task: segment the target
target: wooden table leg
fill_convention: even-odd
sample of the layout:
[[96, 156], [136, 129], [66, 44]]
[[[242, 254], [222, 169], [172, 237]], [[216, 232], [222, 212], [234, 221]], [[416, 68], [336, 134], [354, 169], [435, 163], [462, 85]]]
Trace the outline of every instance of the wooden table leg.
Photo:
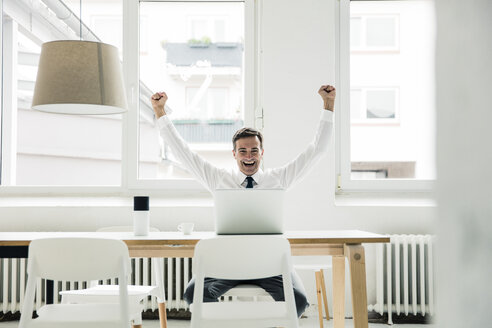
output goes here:
[[350, 274], [352, 294], [353, 315], [354, 321], [354, 328], [368, 328], [367, 294], [366, 285], [365, 255], [364, 247], [360, 244], [353, 245], [345, 245], [345, 254], [348, 258], [350, 269]]
[[160, 328], [167, 328], [167, 318], [166, 307], [166, 303], [164, 302], [162, 303], [158, 303], [159, 316], [160, 322]]
[[344, 328], [345, 318], [345, 311], [344, 307], [345, 303], [345, 256], [333, 256], [332, 259], [333, 299], [333, 310], [334, 328]]

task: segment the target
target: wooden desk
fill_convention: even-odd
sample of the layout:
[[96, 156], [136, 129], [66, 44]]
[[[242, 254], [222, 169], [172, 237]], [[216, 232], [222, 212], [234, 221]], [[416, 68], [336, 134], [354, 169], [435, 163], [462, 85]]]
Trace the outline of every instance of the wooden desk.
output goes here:
[[[365, 255], [363, 243], [385, 243], [390, 241], [389, 237], [362, 231], [350, 230], [338, 231], [289, 231], [284, 234], [291, 244], [292, 254], [296, 256], [317, 255], [327, 255], [332, 256], [333, 268], [334, 328], [344, 328], [345, 280], [345, 257], [347, 257], [350, 270], [354, 324], [354, 328], [367, 328], [368, 324]], [[27, 247], [32, 239], [55, 237], [92, 237], [109, 238], [123, 240], [128, 246], [131, 257], [192, 257], [195, 244], [202, 239], [216, 237], [215, 232], [194, 232], [190, 235], [184, 235], [179, 232], [152, 232], [146, 237], [135, 237], [132, 232], [0, 232], [0, 257], [27, 257]]]

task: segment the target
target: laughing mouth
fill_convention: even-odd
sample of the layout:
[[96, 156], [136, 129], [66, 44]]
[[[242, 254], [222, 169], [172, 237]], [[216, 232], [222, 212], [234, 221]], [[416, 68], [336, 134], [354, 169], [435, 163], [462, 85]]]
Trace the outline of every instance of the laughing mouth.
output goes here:
[[254, 161], [244, 161], [242, 162], [244, 166], [248, 167], [252, 167], [254, 166], [256, 162]]

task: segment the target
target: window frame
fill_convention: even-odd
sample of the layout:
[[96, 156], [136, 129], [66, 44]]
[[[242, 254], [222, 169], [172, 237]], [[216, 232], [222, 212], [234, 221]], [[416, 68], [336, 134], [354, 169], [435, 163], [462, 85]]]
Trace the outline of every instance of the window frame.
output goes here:
[[[138, 104], [133, 100], [138, 98], [139, 73], [138, 64], [130, 65], [139, 62], [138, 43], [138, 34], [134, 32], [138, 30], [139, 6], [140, 2], [176, 2], [171, 0], [132, 0], [126, 2], [123, 12], [124, 21], [128, 17], [127, 23], [124, 27], [124, 42], [123, 46], [124, 70], [128, 98], [130, 106], [137, 109], [128, 111], [126, 124], [129, 134], [137, 137], [129, 140], [128, 136], [123, 136], [124, 140], [123, 165], [122, 172], [126, 173], [122, 180], [123, 186], [130, 190], [137, 189], [142, 189], [165, 192], [173, 190], [205, 192], [205, 188], [194, 179], [138, 179], [138, 170], [139, 154], [138, 150], [138, 129], [139, 111]], [[254, 122], [255, 108], [259, 107], [259, 101], [255, 87], [259, 68], [256, 64], [257, 60], [255, 55], [258, 44], [258, 32], [255, 27], [258, 14], [254, 0], [232, 0], [234, 2], [243, 2], [245, 19], [245, 45], [244, 49], [245, 67], [255, 68], [244, 71], [244, 118], [245, 124], [252, 126]], [[182, 2], [210, 2], [205, 0], [178, 0]], [[229, 0], [215, 0], [212, 2], [232, 2]]]
[[[154, 195], [169, 195], [171, 191], [173, 195], [202, 195], [208, 191], [194, 179], [176, 179], [144, 180], [138, 178], [139, 146], [139, 121], [141, 96], [139, 86], [139, 55], [140, 21], [139, 12], [140, 2], [177, 2], [170, 0], [129, 0], [123, 2], [123, 60], [122, 64], [124, 81], [128, 100], [129, 108], [128, 112], [122, 115], [122, 128], [121, 179], [119, 185], [109, 186], [30, 186], [0, 185], [0, 195], [72, 195], [99, 195], [114, 196], [131, 195], [143, 192]], [[261, 106], [259, 97], [258, 74], [260, 69], [259, 62], [259, 32], [257, 27], [260, 7], [254, 0], [213, 0], [212, 2], [244, 2], [245, 32], [244, 60], [245, 67], [251, 67], [244, 72], [244, 123], [253, 126], [257, 123], [255, 114]], [[205, 0], [179, 0], [179, 2], [211, 2]], [[4, 141], [9, 138], [2, 136], [0, 140]], [[5, 158], [3, 158], [1, 164], [5, 165]], [[3, 104], [4, 95], [0, 97]], [[4, 55], [2, 50], [0, 57]]]
[[336, 79], [339, 91], [337, 94], [337, 108], [342, 109], [336, 113], [337, 117], [335, 121], [335, 176], [335, 194], [342, 195], [354, 193], [379, 193], [383, 192], [394, 193], [422, 193], [429, 194], [433, 187], [435, 180], [394, 179], [374, 180], [351, 180], [350, 127], [351, 129], [350, 94], [351, 89], [350, 82], [350, 0], [341, 0], [335, 4], [337, 13], [336, 18], [336, 33], [335, 42], [337, 51], [336, 54]]

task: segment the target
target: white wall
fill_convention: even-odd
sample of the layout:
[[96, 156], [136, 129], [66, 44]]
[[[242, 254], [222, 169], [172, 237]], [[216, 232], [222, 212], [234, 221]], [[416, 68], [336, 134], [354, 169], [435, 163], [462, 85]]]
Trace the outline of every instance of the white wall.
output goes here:
[[[336, 83], [334, 60], [335, 56], [334, 35], [335, 21], [334, 0], [313, 0], [301, 1], [269, 0], [262, 2], [264, 8], [263, 21], [263, 73], [265, 122], [265, 166], [270, 167], [284, 164], [302, 150], [313, 137], [322, 106], [317, 90], [322, 83]], [[317, 164], [311, 174], [288, 193], [287, 229], [357, 229], [383, 233], [432, 233], [434, 208], [409, 204], [405, 206], [380, 206], [374, 203], [358, 206], [335, 206], [334, 185], [334, 152], [332, 148], [329, 155]], [[62, 230], [94, 230], [100, 226], [116, 224], [129, 224], [131, 220], [131, 191], [126, 197], [49, 199], [31, 199], [0, 197], [0, 231], [35, 230], [39, 231]], [[159, 200], [152, 198], [152, 224], [163, 230], [174, 230], [179, 222], [188, 221], [196, 222], [198, 230], [213, 230], [213, 215], [210, 199], [199, 198], [193, 204], [187, 198], [174, 198], [176, 194]], [[369, 253], [367, 257], [369, 302], [374, 302], [374, 263]], [[30, 206], [20, 206], [28, 201]], [[141, 194], [149, 191], [135, 191]]]

